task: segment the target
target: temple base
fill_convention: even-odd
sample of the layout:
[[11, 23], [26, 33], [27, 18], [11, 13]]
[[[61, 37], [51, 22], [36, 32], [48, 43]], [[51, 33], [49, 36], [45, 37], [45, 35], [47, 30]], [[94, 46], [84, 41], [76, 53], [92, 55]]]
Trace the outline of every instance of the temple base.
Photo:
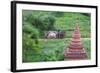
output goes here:
[[64, 56], [65, 56], [64, 60], [81, 60], [89, 58], [88, 57], [86, 52], [84, 48], [82, 49], [69, 49], [69, 48], [65, 50]]

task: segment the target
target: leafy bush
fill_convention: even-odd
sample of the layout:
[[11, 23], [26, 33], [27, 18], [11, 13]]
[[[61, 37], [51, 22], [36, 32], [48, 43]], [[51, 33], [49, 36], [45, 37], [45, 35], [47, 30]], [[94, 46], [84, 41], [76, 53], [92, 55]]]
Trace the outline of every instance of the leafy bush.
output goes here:
[[31, 36], [26, 36], [28, 35], [24, 34], [23, 38], [22, 42], [23, 40], [23, 45], [22, 43], [23, 49], [23, 63], [25, 61], [26, 63], [29, 59], [29, 56], [33, 56], [34, 55], [42, 53], [41, 52], [42, 46], [41, 42], [37, 39], [33, 39], [29, 37]]

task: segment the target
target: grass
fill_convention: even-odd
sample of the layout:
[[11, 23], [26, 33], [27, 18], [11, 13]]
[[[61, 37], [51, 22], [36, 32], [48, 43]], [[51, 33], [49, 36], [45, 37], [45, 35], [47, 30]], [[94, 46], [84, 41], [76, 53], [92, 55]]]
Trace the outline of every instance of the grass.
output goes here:
[[58, 29], [64, 30], [73, 29], [75, 28], [76, 20], [76, 18], [78, 18], [78, 22], [80, 27], [80, 30], [88, 30], [86, 31], [90, 30], [90, 16], [86, 16], [79, 13], [70, 13], [72, 12], [69, 13], [68, 12], [64, 13], [64, 15], [62, 17], [56, 18], [55, 28]]
[[[40, 54], [34, 54], [34, 51], [33, 53], [31, 49], [27, 51], [27, 55], [26, 53], [23, 53], [23, 58], [26, 58], [22, 60], [24, 61], [22, 62], [36, 62], [51, 61], [63, 61], [64, 59], [64, 49], [66, 49], [67, 48], [69, 44], [66, 43], [69, 43], [71, 38], [67, 38], [63, 39], [58, 39], [60, 40], [57, 39], [53, 40], [55, 39], [51, 39], [45, 40], [47, 39], [43, 40], [45, 39], [40, 39], [38, 40], [43, 42], [42, 45], [44, 47], [40, 48], [42, 49]], [[91, 47], [89, 46], [91, 46], [90, 42], [90, 38], [82, 38], [82, 40], [84, 47], [85, 48], [88, 55], [89, 60], [91, 57]]]
[[82, 38], [83, 44], [83, 45], [88, 55], [88, 58], [91, 59], [91, 48], [92, 50], [91, 46], [91, 42], [90, 38], [84, 38], [83, 40]]

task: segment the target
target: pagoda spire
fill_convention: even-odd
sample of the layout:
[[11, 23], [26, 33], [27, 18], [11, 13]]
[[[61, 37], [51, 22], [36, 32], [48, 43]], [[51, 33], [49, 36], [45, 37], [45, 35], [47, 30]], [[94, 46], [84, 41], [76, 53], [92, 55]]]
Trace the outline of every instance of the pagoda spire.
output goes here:
[[79, 28], [78, 23], [76, 23], [76, 27], [74, 31], [72, 36], [72, 40], [69, 46], [70, 49], [78, 49], [76, 50], [81, 49], [83, 48], [83, 46], [81, 40], [81, 36]]
[[86, 59], [87, 57], [87, 55], [82, 43], [81, 38], [81, 36], [78, 22], [77, 20], [75, 27], [76, 26], [74, 31], [72, 35], [72, 39], [69, 45], [65, 50], [64, 54], [65, 58], [65, 60], [74, 59]]

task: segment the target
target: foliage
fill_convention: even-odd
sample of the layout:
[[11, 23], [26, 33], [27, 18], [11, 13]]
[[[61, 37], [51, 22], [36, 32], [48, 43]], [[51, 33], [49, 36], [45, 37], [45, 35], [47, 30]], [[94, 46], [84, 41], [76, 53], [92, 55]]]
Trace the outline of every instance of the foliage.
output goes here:
[[28, 55], [31, 55], [29, 54], [33, 55], [40, 54], [41, 53], [42, 43], [43, 42], [41, 42], [37, 39], [33, 39], [29, 37], [31, 36], [26, 36], [28, 35], [24, 34], [23, 39], [23, 59], [24, 57], [23, 61], [27, 61], [28, 57]]
[[62, 12], [52, 12], [50, 13], [56, 17], [61, 17], [65, 14]]
[[[76, 18], [78, 18], [79, 28], [80, 26], [80, 31], [82, 38], [82, 40], [84, 47], [86, 50], [88, 54], [90, 60], [91, 52], [90, 35], [91, 34], [90, 31], [91, 30], [90, 25], [91, 27], [90, 19], [91, 15], [87, 13], [64, 12], [45, 11], [39, 11], [33, 10], [35, 11], [29, 10], [23, 10], [22, 13], [22, 24], [23, 22], [22, 29], [22, 34], [23, 32], [22, 39], [23, 55], [22, 54], [23, 58], [23, 62], [34, 62], [51, 61], [60, 61], [64, 60], [64, 49], [66, 49], [67, 45], [68, 47], [70, 41], [72, 37], [72, 34], [75, 28]], [[63, 39], [45, 39], [43, 38], [45, 33], [46, 32], [50, 30], [52, 31], [55, 30], [66, 31], [66, 37]]]

